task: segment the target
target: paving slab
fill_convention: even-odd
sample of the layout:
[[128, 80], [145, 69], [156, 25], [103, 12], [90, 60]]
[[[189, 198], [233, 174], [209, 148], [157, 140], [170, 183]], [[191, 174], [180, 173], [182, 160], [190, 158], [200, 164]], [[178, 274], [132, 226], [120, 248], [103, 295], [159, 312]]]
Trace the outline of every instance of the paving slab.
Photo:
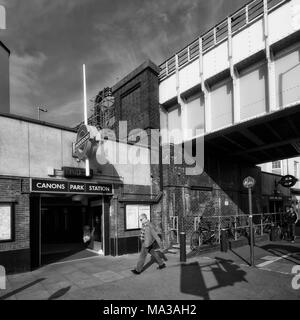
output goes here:
[[45, 300], [49, 298], [49, 293], [45, 290], [36, 290], [38, 291], [30, 292], [22, 292], [15, 295], [18, 301], [19, 300]]
[[90, 274], [87, 273], [82, 271], [76, 271], [71, 273], [65, 274], [63, 275], [69, 280], [74, 283], [79, 280], [85, 280], [90, 278]]
[[[8, 299], [33, 300], [39, 299], [68, 300], [72, 299], [77, 300], [106, 300], [110, 299], [117, 300], [158, 300], [163, 299], [170, 300], [187, 299], [191, 300], [226, 299], [230, 300], [249, 299], [300, 299], [300, 290], [294, 290], [291, 285], [291, 281], [294, 275], [290, 273], [293, 265], [300, 264], [300, 240], [294, 245], [282, 242], [276, 243], [266, 242], [255, 248], [255, 259], [256, 265], [267, 260], [272, 261], [267, 270], [259, 268], [253, 268], [248, 265], [250, 252], [249, 245], [226, 252], [211, 252], [189, 259], [184, 263], [179, 262], [179, 254], [167, 254], [167, 268], [162, 270], [156, 270], [157, 264], [150, 265], [141, 275], [133, 275], [130, 270], [136, 265], [138, 254], [115, 257], [100, 257], [59, 264], [53, 264], [32, 272], [7, 276], [9, 290], [0, 291], [0, 294]], [[279, 255], [290, 254], [288, 258], [276, 260]], [[151, 259], [149, 255], [146, 264]]]
[[93, 276], [99, 279], [103, 282], [111, 282], [125, 278], [121, 274], [114, 272], [110, 270], [107, 271], [102, 272], [94, 274], [93, 275]]
[[68, 287], [68, 292], [71, 291], [78, 290], [79, 288], [79, 287], [72, 283], [68, 281], [61, 281], [59, 282], [58, 282], [50, 284], [43, 284], [44, 289], [49, 293], [49, 296], [52, 295], [58, 291], [63, 289], [67, 289]]
[[104, 285], [102, 284], [105, 282], [100, 279], [94, 277], [92, 278], [79, 280], [75, 282], [78, 287], [83, 289], [93, 287]]

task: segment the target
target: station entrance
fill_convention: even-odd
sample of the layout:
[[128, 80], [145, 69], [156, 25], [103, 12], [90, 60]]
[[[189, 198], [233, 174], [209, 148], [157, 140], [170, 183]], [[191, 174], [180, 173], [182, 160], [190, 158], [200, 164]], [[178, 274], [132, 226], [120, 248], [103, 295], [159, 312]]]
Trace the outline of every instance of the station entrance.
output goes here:
[[[31, 198], [31, 257], [33, 269], [43, 265], [87, 258], [95, 256], [108, 255], [109, 231], [109, 198], [101, 195], [71, 195], [44, 194], [40, 195], [33, 195]], [[88, 234], [88, 242], [85, 237]]]

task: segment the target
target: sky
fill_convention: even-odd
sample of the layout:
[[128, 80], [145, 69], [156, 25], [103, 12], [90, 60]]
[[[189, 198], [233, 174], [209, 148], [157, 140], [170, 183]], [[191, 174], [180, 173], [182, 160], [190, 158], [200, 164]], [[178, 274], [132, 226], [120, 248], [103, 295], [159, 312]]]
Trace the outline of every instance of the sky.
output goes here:
[[41, 120], [71, 127], [75, 126], [83, 120], [82, 64], [86, 63], [87, 75], [87, 90], [89, 101], [105, 86], [112, 86], [141, 64], [148, 59], [159, 65], [210, 28], [248, 2], [248, 0], [25, 0], [0, 0], [0, 5], [6, 6], [7, 16], [7, 30], [0, 30], [0, 40], [11, 50], [10, 70], [11, 113], [37, 119], [37, 107], [41, 106], [47, 109], [48, 113], [41, 113]]

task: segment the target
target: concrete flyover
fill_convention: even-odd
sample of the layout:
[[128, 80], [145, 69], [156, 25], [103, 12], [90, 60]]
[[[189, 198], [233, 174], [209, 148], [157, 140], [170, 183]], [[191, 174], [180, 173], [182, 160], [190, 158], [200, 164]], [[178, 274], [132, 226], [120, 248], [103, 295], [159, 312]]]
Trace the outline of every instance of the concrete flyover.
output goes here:
[[262, 116], [230, 127], [213, 133], [205, 135], [205, 145], [207, 149], [213, 151], [214, 154], [218, 154], [229, 157], [237, 157], [244, 161], [254, 164], [257, 164], [294, 157], [300, 154], [300, 111], [299, 104]]
[[300, 0], [279, 1], [269, 0], [254, 0], [234, 13], [160, 65], [159, 101], [161, 105], [161, 125], [170, 132], [174, 129], [182, 130], [184, 141], [195, 140], [204, 138], [206, 150], [224, 156], [233, 157], [252, 164], [258, 164], [297, 156], [300, 152], [300, 79]]

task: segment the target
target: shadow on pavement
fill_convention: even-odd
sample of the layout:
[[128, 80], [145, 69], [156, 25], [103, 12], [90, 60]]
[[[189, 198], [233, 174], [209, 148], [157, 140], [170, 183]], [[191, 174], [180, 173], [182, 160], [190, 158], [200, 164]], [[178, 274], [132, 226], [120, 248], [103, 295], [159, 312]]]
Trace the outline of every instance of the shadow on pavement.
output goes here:
[[[217, 257], [215, 262], [208, 265], [200, 266], [198, 262], [194, 262], [189, 264], [181, 264], [181, 274], [180, 289], [182, 293], [184, 293], [201, 297], [205, 300], [210, 300], [209, 292], [223, 287], [229, 286], [233, 286], [235, 283], [245, 281], [243, 282], [248, 282], [245, 278], [246, 272], [238, 267], [240, 266], [234, 264], [232, 260], [228, 260], [221, 258]], [[218, 284], [207, 288], [203, 272], [211, 272], [214, 277], [214, 283], [216, 282]], [[207, 270], [202, 270], [205, 268]]]
[[61, 289], [56, 292], [47, 299], [49, 300], [54, 300], [59, 298], [63, 296], [70, 290], [71, 286], [67, 286], [69, 287], [63, 288]]
[[45, 281], [45, 278], [41, 278], [26, 285], [7, 294], [0, 297], [0, 300], [4, 300], [8, 298], [25, 290], [43, 281], [44, 279]]
[[249, 261], [242, 257], [242, 256], [232, 249], [230, 251], [240, 259], [246, 263], [246, 264], [251, 265]]
[[[286, 257], [282, 258], [285, 260], [289, 261], [293, 263], [299, 263], [300, 259], [300, 248], [298, 247], [287, 244], [269, 244], [260, 246], [258, 246], [262, 249], [266, 251], [275, 255], [276, 256], [281, 257], [288, 254], [290, 255], [290, 258]], [[291, 258], [295, 259], [293, 260], [289, 259]]]
[[74, 249], [67, 250], [62, 252], [57, 252], [49, 253], [45, 255], [42, 255], [42, 265], [47, 265], [52, 263], [61, 262], [65, 262], [73, 260], [79, 260], [84, 258], [88, 258], [96, 256], [98, 256], [98, 254], [87, 250], [83, 245], [81, 247], [79, 244], [78, 248]]

